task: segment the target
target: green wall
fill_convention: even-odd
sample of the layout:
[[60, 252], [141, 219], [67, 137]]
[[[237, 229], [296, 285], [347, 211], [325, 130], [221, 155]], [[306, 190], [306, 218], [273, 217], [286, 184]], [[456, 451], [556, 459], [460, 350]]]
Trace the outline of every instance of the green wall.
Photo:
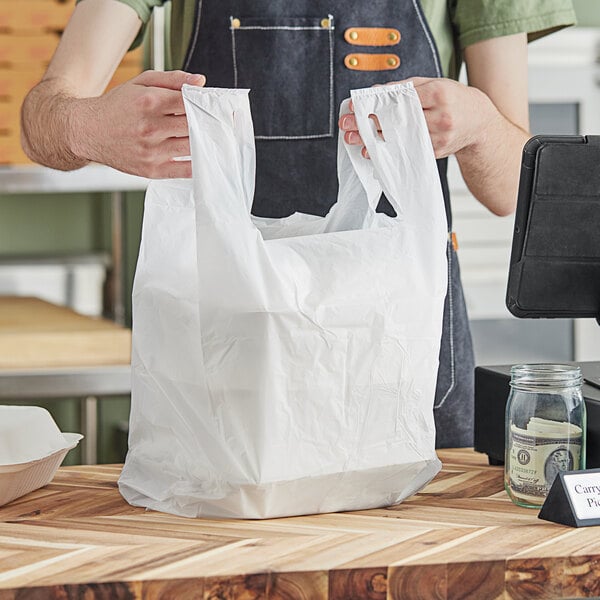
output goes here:
[[573, 0], [573, 2], [577, 15], [579, 25], [585, 27], [600, 27], [600, 0]]
[[55, 253], [84, 253], [108, 249], [105, 233], [110, 231], [107, 226], [110, 215], [110, 204], [103, 202], [103, 194], [70, 194], [66, 195], [47, 194], [43, 195], [27, 195], [3, 196], [0, 205], [0, 255]]

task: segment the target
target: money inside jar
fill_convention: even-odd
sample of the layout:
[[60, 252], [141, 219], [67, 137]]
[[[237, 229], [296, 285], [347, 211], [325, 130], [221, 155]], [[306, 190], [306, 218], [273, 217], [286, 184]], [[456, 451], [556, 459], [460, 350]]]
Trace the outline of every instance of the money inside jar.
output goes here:
[[509, 462], [508, 469], [511, 491], [514, 496], [527, 504], [538, 505], [542, 504], [558, 472], [579, 469], [582, 450], [582, 428], [572, 423], [551, 420], [533, 416], [527, 424], [525, 429], [518, 427], [513, 422], [510, 426], [509, 441]]

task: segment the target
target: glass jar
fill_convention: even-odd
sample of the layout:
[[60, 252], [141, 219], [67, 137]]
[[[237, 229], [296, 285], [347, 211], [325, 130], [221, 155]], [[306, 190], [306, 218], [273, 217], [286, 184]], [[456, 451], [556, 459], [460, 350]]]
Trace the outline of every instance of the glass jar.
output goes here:
[[542, 505], [558, 472], [585, 468], [586, 425], [585, 404], [581, 393], [582, 379], [580, 368], [576, 366], [546, 364], [514, 365], [511, 370], [511, 390], [506, 407], [505, 436], [505, 489], [514, 503], [521, 506], [537, 508]]

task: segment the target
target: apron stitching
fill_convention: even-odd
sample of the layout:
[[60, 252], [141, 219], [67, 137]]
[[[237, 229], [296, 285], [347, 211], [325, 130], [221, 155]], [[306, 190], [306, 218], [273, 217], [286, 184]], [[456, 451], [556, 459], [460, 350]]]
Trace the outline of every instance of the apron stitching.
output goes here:
[[255, 135], [255, 139], [262, 140], [286, 140], [311, 139], [328, 138], [332, 137], [332, 133], [328, 133], [324, 134], [317, 134], [297, 136], [273, 136]]
[[[231, 34], [232, 56], [233, 63], [234, 79], [234, 88], [238, 88], [238, 77], [237, 60], [236, 55], [235, 32], [235, 28], [231, 26], [230, 28]], [[230, 21], [232, 21], [234, 17], [230, 16]]]
[[199, 32], [201, 20], [202, 0], [199, 0], [197, 8], [197, 16], [192, 41], [188, 50], [187, 56], [184, 64], [183, 69], [187, 71], [188, 69], [194, 53], [199, 35]]
[[323, 31], [322, 27], [312, 27], [304, 26], [306, 27], [296, 26], [241, 26], [236, 29], [243, 30], [282, 30], [299, 31], [314, 30], [319, 31]]
[[[434, 405], [434, 410], [441, 408], [454, 388], [455, 384], [455, 364], [454, 341], [453, 299], [452, 282], [452, 249], [448, 247], [448, 290], [449, 314], [449, 327], [450, 349], [450, 374], [451, 378], [449, 387], [444, 395], [438, 403]], [[448, 241], [448, 246], [451, 245]]]
[[438, 77], [442, 77], [441, 68], [439, 63], [439, 59], [436, 48], [430, 34], [429, 30], [424, 21], [420, 8], [417, 3], [417, 0], [411, 0], [414, 7], [420, 24], [422, 28], [432, 53]]
[[334, 77], [333, 73], [334, 63], [334, 42], [333, 38], [334, 22], [334, 17], [330, 13], [328, 16], [330, 24], [329, 32], [330, 76], [330, 114], [329, 135], [333, 137], [334, 129]]

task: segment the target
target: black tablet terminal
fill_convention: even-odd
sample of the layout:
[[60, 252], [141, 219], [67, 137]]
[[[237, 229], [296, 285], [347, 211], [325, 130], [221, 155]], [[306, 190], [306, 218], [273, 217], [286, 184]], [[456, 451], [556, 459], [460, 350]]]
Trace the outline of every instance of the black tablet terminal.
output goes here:
[[512, 245], [506, 303], [511, 313], [518, 317], [541, 318], [567, 318], [600, 317], [600, 136], [541, 136], [532, 137], [524, 146]]

